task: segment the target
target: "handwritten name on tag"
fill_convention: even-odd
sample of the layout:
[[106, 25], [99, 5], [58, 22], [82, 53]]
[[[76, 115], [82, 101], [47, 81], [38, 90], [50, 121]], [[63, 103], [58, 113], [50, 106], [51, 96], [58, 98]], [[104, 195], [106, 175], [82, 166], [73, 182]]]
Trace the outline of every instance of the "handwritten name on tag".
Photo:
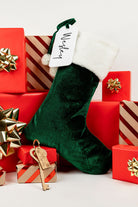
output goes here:
[[54, 42], [53, 47], [49, 64], [50, 67], [57, 67], [70, 65], [72, 63], [75, 46], [78, 33], [78, 29], [77, 29], [76, 25], [70, 25], [70, 27], [69, 28], [63, 27], [56, 33], [55, 41]]

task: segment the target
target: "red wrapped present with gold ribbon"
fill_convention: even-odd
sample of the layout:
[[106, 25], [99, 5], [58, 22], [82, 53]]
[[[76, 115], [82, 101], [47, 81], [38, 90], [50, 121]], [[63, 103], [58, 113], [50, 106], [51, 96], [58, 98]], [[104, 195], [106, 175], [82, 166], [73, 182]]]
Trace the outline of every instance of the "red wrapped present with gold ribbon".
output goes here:
[[[19, 116], [19, 120], [21, 120], [26, 123], [28, 124], [33, 116], [40, 106], [47, 95], [48, 94], [48, 90], [44, 92], [38, 92], [19, 94], [0, 94], [0, 102], [2, 107], [6, 109], [7, 108], [19, 108], [20, 110]], [[22, 134], [21, 137], [21, 143], [24, 144], [28, 144], [28, 142], [24, 136], [24, 134]]]
[[26, 36], [26, 58], [27, 76], [27, 90], [30, 91], [43, 91], [49, 89], [50, 89], [51, 85], [52, 85], [53, 79], [49, 73], [49, 67], [42, 64], [41, 61], [42, 56], [47, 53], [49, 45], [51, 41], [51, 37], [49, 36]]
[[112, 175], [113, 179], [117, 179], [120, 180], [134, 183], [138, 184], [138, 148], [137, 146], [121, 145], [114, 145], [112, 149], [113, 156], [112, 161], [113, 164], [112, 169], [113, 173]]
[[20, 110], [19, 116], [19, 120], [21, 120], [26, 123], [28, 124], [33, 116], [40, 106], [47, 95], [48, 94], [48, 90], [44, 92], [36, 92], [30, 93], [32, 92], [21, 94], [2, 94], [1, 92], [0, 97], [0, 104], [4, 109], [11, 108], [19, 108]]
[[[32, 146], [26, 145], [22, 145], [18, 151], [18, 156], [20, 160], [21, 160], [24, 165], [28, 165], [29, 164], [34, 165], [32, 164], [37, 164], [37, 163], [30, 155], [30, 151], [32, 148]], [[48, 147], [42, 146], [40, 147], [43, 149], [47, 152], [47, 158], [50, 163], [51, 164], [57, 162], [57, 155], [56, 150], [57, 149]]]
[[[18, 183], [41, 183], [40, 174], [39, 166], [37, 164], [33, 165], [25, 165], [21, 163], [20, 163], [16, 166], [17, 168], [17, 179]], [[43, 171], [44, 173], [44, 178], [46, 183], [49, 182], [54, 183], [52, 182], [56, 182], [57, 178], [57, 168], [55, 163], [54, 163], [52, 164], [51, 164], [49, 168], [48, 168]]]
[[[20, 94], [5, 94], [1, 93], [0, 96], [0, 102], [1, 106], [5, 109], [16, 108], [18, 108], [20, 113], [17, 115], [19, 115], [18, 120], [21, 120], [22, 122], [29, 123], [29, 122], [42, 103], [46, 96], [48, 92], [48, 91], [44, 92], [39, 92]], [[12, 153], [7, 155], [9, 156], [3, 156], [2, 160], [0, 160], [0, 164], [6, 172], [11, 172], [16, 171], [16, 167], [17, 163], [19, 160], [17, 154], [18, 149], [14, 151], [16, 152], [9, 152]], [[28, 143], [28, 142], [24, 136], [23, 134], [19, 137], [21, 137], [21, 143], [24, 144]]]
[[25, 57], [25, 42], [24, 29], [22, 28], [0, 28], [0, 92], [13, 93], [22, 93], [26, 92], [27, 88], [26, 74]]
[[138, 102], [129, 101], [125, 101], [125, 100], [120, 103], [120, 110], [119, 127], [119, 143], [125, 145], [125, 144], [138, 146]]
[[5, 177], [6, 173], [0, 165], [0, 186], [5, 184]]
[[109, 72], [105, 79], [103, 80], [102, 85], [102, 100], [105, 101], [117, 101], [128, 100], [129, 102], [130, 98], [131, 94], [130, 95], [131, 87], [131, 75], [130, 71], [112, 71], [114, 72]]

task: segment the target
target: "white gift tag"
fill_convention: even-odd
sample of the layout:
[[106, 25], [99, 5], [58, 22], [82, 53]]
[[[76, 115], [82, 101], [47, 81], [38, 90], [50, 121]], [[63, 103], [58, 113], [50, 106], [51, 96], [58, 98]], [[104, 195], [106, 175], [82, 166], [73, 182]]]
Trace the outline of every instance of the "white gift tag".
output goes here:
[[53, 46], [50, 60], [49, 65], [51, 67], [57, 67], [70, 65], [72, 63], [75, 46], [78, 33], [78, 29], [77, 29], [76, 25], [69, 25], [69, 28], [66, 28], [65, 26], [60, 29], [56, 34]]

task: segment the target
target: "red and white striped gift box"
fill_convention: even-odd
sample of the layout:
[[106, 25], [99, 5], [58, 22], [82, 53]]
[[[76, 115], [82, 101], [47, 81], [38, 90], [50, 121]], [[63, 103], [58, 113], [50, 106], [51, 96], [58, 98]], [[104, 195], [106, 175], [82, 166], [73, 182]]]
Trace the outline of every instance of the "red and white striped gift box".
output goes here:
[[138, 102], [128, 101], [124, 101], [120, 102], [120, 109], [119, 132], [119, 144], [128, 145], [133, 145], [138, 146]]
[[[39, 166], [37, 165], [25, 165], [21, 163], [20, 163], [16, 166], [17, 168], [17, 179], [18, 183], [41, 183], [40, 174]], [[57, 172], [56, 174], [57, 168], [55, 163], [52, 163], [50, 167], [44, 170], [44, 175], [46, 184], [48, 182], [54, 183], [52, 182], [56, 182], [57, 178]]]
[[50, 89], [53, 79], [50, 75], [49, 72], [49, 67], [47, 66], [42, 65], [41, 60], [42, 56], [47, 53], [51, 38], [50, 36], [26, 36], [25, 40], [26, 42], [26, 58], [27, 76], [27, 90], [30, 91], [42, 91], [46, 89]]
[[0, 167], [0, 186], [5, 184], [5, 178], [6, 172], [2, 169], [4, 168]]

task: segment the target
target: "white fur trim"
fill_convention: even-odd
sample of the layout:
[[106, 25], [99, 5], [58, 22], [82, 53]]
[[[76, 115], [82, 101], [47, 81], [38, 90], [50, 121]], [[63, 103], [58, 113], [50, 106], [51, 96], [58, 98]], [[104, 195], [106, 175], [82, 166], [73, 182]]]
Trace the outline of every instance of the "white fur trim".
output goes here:
[[[41, 59], [42, 64], [45, 65], [49, 65], [49, 63], [51, 55], [50, 54], [47, 54], [43, 55], [43, 57]], [[52, 77], [56, 77], [55, 76], [57, 72], [57, 69], [59, 68], [56, 67], [51, 67], [49, 72]]]
[[86, 33], [79, 33], [74, 53], [73, 62], [74, 63], [83, 67], [84, 67], [89, 70], [96, 74], [99, 78], [101, 80], [105, 78], [114, 61], [116, 56], [117, 56], [118, 51], [118, 47], [112, 43], [99, 39], [90, 35]]
[[50, 54], [47, 54], [43, 55], [43, 56], [41, 60], [42, 64], [45, 65], [49, 65], [49, 63], [51, 55]]
[[50, 67], [50, 75], [53, 77], [55, 77], [56, 73], [57, 73], [58, 67]]

